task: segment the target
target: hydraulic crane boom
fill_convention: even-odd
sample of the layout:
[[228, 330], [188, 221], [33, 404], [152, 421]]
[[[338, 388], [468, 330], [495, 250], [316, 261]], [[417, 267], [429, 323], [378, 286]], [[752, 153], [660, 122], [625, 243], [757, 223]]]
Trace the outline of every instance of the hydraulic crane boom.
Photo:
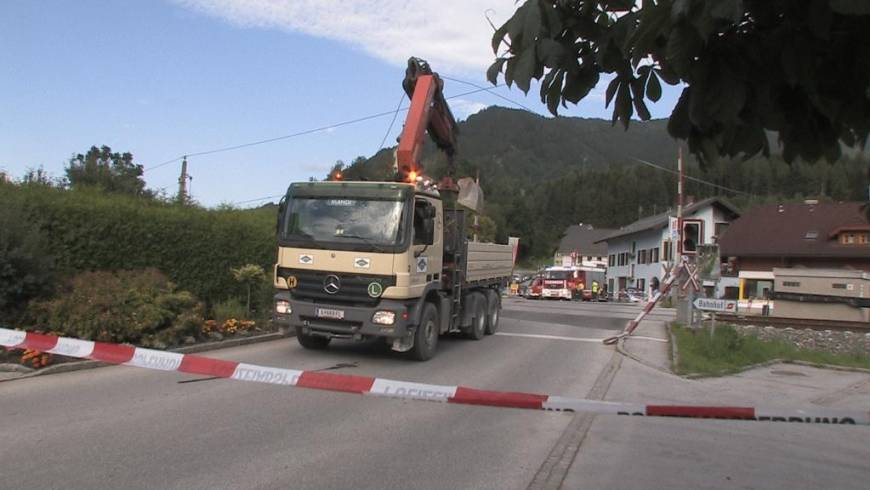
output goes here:
[[454, 166], [454, 156], [456, 152], [456, 143], [457, 125], [443, 94], [443, 82], [436, 72], [434, 74], [426, 61], [413, 57], [409, 59], [405, 78], [402, 85], [411, 102], [399, 143], [396, 157], [398, 173], [397, 180], [402, 181], [413, 180], [422, 170], [420, 155], [424, 140], [424, 133], [428, 128], [428, 133], [439, 149], [446, 153], [448, 165], [448, 178], [452, 178]]

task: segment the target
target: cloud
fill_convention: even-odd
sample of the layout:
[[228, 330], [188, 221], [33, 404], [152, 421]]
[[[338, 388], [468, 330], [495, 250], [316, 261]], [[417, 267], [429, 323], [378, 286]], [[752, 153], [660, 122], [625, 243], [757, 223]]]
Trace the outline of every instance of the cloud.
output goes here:
[[343, 42], [391, 64], [403, 66], [409, 56], [418, 56], [430, 62], [435, 70], [468, 74], [478, 74], [482, 78], [485, 70], [494, 58], [490, 45], [492, 30], [485, 17], [486, 12], [497, 27], [510, 17], [516, 7], [510, 0], [440, 0], [436, 1], [388, 0], [174, 0], [179, 4], [189, 9], [217, 17], [239, 26], [251, 28], [275, 28]]
[[451, 110], [458, 119], [463, 119], [488, 107], [490, 105], [481, 102], [458, 98], [449, 101], [449, 103]]

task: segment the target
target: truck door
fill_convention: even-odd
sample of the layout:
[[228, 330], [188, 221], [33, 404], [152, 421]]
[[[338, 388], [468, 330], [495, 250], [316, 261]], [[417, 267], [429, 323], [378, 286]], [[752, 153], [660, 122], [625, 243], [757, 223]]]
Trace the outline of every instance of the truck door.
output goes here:
[[443, 211], [439, 201], [422, 197], [417, 197], [414, 202], [412, 247], [413, 253], [413, 261], [411, 265], [411, 283], [412, 289], [418, 289], [421, 294], [426, 284], [433, 281], [440, 281], [442, 268], [443, 240]]

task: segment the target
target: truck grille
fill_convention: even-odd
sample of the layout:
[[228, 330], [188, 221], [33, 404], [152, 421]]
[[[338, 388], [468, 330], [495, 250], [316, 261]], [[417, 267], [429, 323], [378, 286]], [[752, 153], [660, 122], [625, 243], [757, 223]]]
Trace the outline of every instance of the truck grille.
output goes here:
[[[390, 286], [395, 285], [395, 276], [367, 275], [283, 268], [279, 268], [277, 273], [281, 277], [295, 276], [297, 283], [296, 288], [289, 290], [293, 299], [335, 304], [342, 304], [372, 306], [376, 305], [380, 299], [369, 297], [368, 288], [373, 281], [381, 284], [383, 290]], [[340, 286], [337, 292], [333, 294], [327, 293], [324, 288], [325, 279], [331, 275], [338, 277], [340, 281]]]

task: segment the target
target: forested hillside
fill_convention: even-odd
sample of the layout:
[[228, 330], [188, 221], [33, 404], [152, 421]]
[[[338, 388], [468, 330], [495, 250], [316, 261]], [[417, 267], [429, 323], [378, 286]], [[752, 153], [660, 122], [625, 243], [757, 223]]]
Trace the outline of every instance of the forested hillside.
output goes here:
[[[665, 210], [675, 202], [676, 176], [672, 173], [643, 165], [636, 158], [672, 169], [676, 168], [677, 143], [667, 135], [665, 120], [634, 122], [627, 132], [605, 120], [576, 118], [546, 118], [523, 111], [490, 106], [459, 124], [459, 176], [473, 176], [479, 171], [486, 198], [485, 215], [495, 221], [497, 238], [502, 241], [509, 235], [521, 236], [521, 253], [524, 258], [550, 256], [566, 225], [582, 222], [604, 227], [618, 227], [644, 216]], [[777, 156], [740, 161], [723, 160], [703, 168], [691, 157], [687, 158], [688, 174], [740, 192], [726, 191], [689, 181], [686, 192], [700, 198], [718, 194], [726, 196], [742, 208], [765, 201], [801, 199], [809, 196], [837, 200], [866, 200], [869, 162], [865, 154], [852, 153], [833, 164], [823, 161], [814, 164], [798, 161], [790, 165]], [[345, 179], [391, 179], [394, 147], [381, 151], [369, 159], [358, 159], [344, 171]], [[432, 145], [426, 145], [423, 158], [427, 174], [439, 179], [444, 173], [444, 159]]]

